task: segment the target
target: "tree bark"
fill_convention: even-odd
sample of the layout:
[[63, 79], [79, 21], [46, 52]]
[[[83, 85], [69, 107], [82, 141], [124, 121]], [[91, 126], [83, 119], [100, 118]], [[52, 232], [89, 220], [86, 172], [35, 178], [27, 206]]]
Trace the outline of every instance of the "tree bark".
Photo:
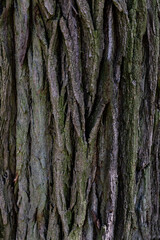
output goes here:
[[6, 240], [120, 240], [160, 240], [160, 103], [160, 61], [159, 57], [160, 33], [160, 4], [159, 0], [18, 0], [1, 0], [0, 5], [0, 238]]

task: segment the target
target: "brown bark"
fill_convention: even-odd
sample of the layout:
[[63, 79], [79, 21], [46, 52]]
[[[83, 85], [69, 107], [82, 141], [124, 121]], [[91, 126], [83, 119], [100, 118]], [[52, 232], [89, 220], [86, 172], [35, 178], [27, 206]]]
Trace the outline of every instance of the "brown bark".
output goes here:
[[0, 5], [0, 238], [6, 240], [56, 240], [60, 239], [69, 240], [120, 240], [139, 240], [160, 239], [160, 136], [160, 99], [159, 30], [160, 4], [158, 0], [91, 0], [1, 0]]

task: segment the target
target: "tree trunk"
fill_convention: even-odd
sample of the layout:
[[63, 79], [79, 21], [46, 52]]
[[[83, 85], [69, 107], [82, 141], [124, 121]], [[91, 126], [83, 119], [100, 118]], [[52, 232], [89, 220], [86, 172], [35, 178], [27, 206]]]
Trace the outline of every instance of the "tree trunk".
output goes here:
[[160, 240], [160, 97], [159, 30], [160, 4], [159, 0], [35, 0], [1, 0], [0, 5], [0, 238], [6, 240], [114, 240]]

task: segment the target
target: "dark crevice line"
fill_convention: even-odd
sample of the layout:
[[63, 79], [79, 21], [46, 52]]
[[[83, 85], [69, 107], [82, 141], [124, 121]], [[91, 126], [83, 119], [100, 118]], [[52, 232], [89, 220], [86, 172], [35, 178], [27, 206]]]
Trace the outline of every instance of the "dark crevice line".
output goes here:
[[[28, 159], [26, 163], [26, 172], [27, 186], [28, 204], [29, 205], [28, 208], [27, 217], [29, 220], [29, 212], [31, 208], [31, 197], [30, 188], [32, 172], [31, 166], [30, 164], [32, 152], [32, 119], [33, 115], [32, 102], [32, 90], [30, 80], [28, 76], [28, 103], [29, 109], [28, 114], [29, 114], [28, 133], [27, 137], [28, 143]], [[32, 0], [30, 1], [29, 14], [29, 24], [28, 29], [29, 27], [28, 47], [26, 51], [26, 56], [26, 60], [24, 64], [27, 66], [27, 71], [29, 77], [28, 55], [28, 51], [27, 51], [30, 47], [32, 49], [31, 53], [33, 53], [32, 37], [33, 21], [33, 5]], [[28, 231], [30, 231], [28, 224], [28, 220], [26, 226], [26, 234], [25, 239], [28, 239]], [[32, 56], [32, 61], [33, 59], [33, 54]]]
[[[74, 125], [72, 121], [72, 118], [70, 118], [71, 124], [71, 132], [72, 148], [72, 156], [71, 165], [70, 178], [69, 185], [70, 183], [69, 196], [70, 194], [69, 201], [71, 205], [72, 193], [72, 187], [74, 183], [74, 175], [76, 161], [75, 163], [76, 152], [75, 149], [76, 151], [76, 142], [74, 141], [75, 137], [74, 135], [75, 135]], [[75, 207], [70, 205], [69, 209], [72, 211], [72, 220], [73, 218], [73, 212], [71, 208], [72, 206], [73, 208]], [[77, 190], [75, 189], [74, 189], [75, 191]]]
[[[28, 128], [28, 138], [27, 136], [28, 140], [28, 147], [29, 153], [28, 160], [26, 164], [26, 171], [27, 187], [27, 192], [29, 203], [28, 201], [29, 207], [30, 210], [30, 201], [31, 203], [30, 198], [30, 185], [31, 169], [30, 165], [31, 153], [31, 123], [30, 121]], [[26, 230], [26, 234], [25, 239], [27, 239], [28, 228], [28, 224], [27, 223]], [[27, 216], [29, 213], [30, 212], [27, 212]]]
[[[52, 212], [49, 210], [55, 207], [54, 204], [54, 202], [52, 202], [53, 198], [52, 199], [53, 191], [53, 180], [54, 182], [53, 177], [53, 147], [54, 141], [53, 134], [52, 130], [53, 132], [53, 117], [51, 114], [51, 119], [48, 127], [50, 128], [49, 133], [51, 137], [51, 146], [52, 144], [51, 151], [49, 153], [49, 160], [48, 164], [49, 164], [48, 172], [49, 170], [48, 175], [49, 175], [48, 180], [47, 199], [48, 199], [46, 209], [45, 220], [46, 220], [45, 224], [46, 228], [46, 235], [47, 237], [47, 232], [48, 232], [50, 212]], [[48, 90], [48, 98], [49, 96], [49, 88]], [[48, 101], [49, 102], [50, 102], [49, 98]], [[51, 104], [50, 107], [51, 109]]]
[[58, 225], [60, 230], [59, 239], [60, 240], [64, 240], [63, 226], [62, 225], [61, 216], [60, 216], [57, 208], [58, 221]]
[[[118, 203], [117, 201], [116, 212], [116, 218], [114, 232], [114, 239], [117, 240], [122, 238], [123, 229], [124, 223], [124, 217], [123, 204], [124, 200], [123, 195], [124, 195], [123, 188], [124, 190], [123, 183], [123, 176], [122, 161], [121, 146], [122, 142], [121, 135], [120, 133], [118, 137], [118, 142], [119, 146], [118, 147], [118, 166], [117, 170], [118, 178], [117, 189], [118, 187], [117, 195]], [[123, 98], [123, 80], [124, 62], [124, 58], [122, 58], [121, 69], [121, 73], [119, 85], [118, 105], [119, 111], [119, 118], [120, 118], [122, 122], [120, 123], [119, 122], [118, 132], [122, 132], [123, 121], [122, 121], [123, 117], [120, 116], [123, 116], [123, 104], [122, 106]]]
[[[13, 155], [14, 156], [10, 156], [10, 150], [9, 152], [9, 166], [11, 175], [10, 183], [12, 191], [13, 203], [13, 210], [12, 208], [13, 214], [13, 223], [11, 227], [13, 228], [13, 233], [11, 237], [16, 239], [17, 220], [17, 207], [16, 205], [17, 195], [14, 194], [14, 178], [16, 174], [16, 127], [17, 109], [17, 97], [16, 78], [15, 66], [14, 65], [16, 61], [15, 60], [15, 40], [14, 25], [15, 27], [14, 18], [14, 9], [13, 2], [12, 5], [10, 7], [10, 11], [11, 17], [7, 20], [10, 21], [6, 24], [9, 24], [11, 28], [12, 33], [12, 38], [13, 42], [11, 47], [12, 47], [11, 61], [11, 78], [12, 76], [11, 94], [13, 97], [13, 104], [11, 107], [11, 115], [12, 113], [11, 120], [9, 121], [13, 121], [13, 122], [12, 126], [10, 126], [12, 134], [13, 132], [14, 134], [14, 142], [15, 146]], [[14, 162], [10, 162], [10, 158], [12, 157], [14, 160]], [[12, 163], [13, 165], [13, 167], [10, 166]], [[13, 120], [12, 118], [13, 115]]]
[[2, 15], [3, 11], [3, 4], [1, 0], [0, 2], [0, 17]]

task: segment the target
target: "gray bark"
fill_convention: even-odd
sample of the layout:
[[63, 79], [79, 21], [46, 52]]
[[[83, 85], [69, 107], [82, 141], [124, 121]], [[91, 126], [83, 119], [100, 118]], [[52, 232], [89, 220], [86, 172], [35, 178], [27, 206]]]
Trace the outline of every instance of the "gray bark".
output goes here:
[[160, 4], [159, 0], [45, 0], [1, 0], [0, 5], [0, 238], [6, 240], [120, 240], [160, 240], [160, 96], [160, 64], [159, 53], [160, 37], [159, 30]]

